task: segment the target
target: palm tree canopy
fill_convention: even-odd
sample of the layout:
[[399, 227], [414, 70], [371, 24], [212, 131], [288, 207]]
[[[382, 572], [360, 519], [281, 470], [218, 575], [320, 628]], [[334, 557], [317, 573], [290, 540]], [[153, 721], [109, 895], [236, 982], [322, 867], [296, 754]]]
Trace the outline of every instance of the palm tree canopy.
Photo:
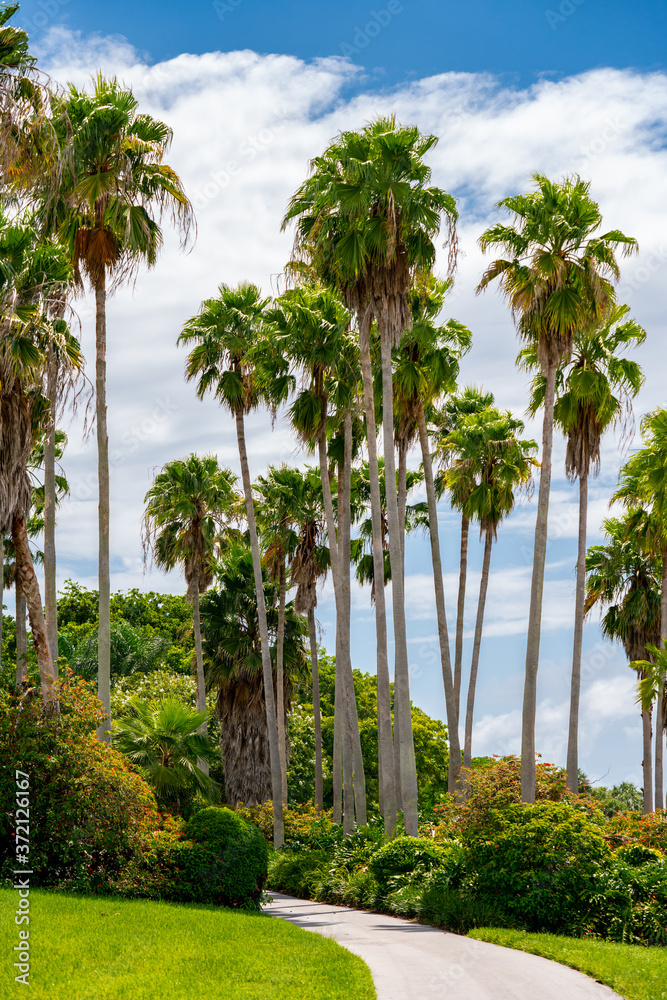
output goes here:
[[651, 512], [650, 523], [653, 531], [644, 537], [648, 545], [652, 539], [659, 549], [667, 548], [667, 410], [658, 408], [644, 417], [641, 425], [644, 445], [630, 457], [621, 469], [619, 483], [611, 501], [621, 500], [627, 507], [645, 509]]
[[167, 463], [155, 477], [153, 484], [145, 496], [144, 531], [144, 549], [152, 551], [156, 564], [165, 571], [181, 565], [190, 591], [192, 587], [195, 569], [198, 573], [200, 591], [204, 591], [212, 579], [215, 543], [235, 512], [239, 497], [236, 490], [237, 476], [228, 469], [220, 467], [216, 457], [192, 454], [186, 458]]
[[172, 131], [165, 123], [139, 112], [138, 103], [132, 92], [115, 78], [105, 78], [100, 72], [94, 79], [91, 94], [70, 83], [64, 93], [53, 97], [54, 124], [61, 146], [61, 182], [58, 196], [45, 206], [47, 223], [54, 228], [71, 255], [78, 281], [84, 272], [94, 285], [107, 270], [121, 280], [141, 262], [153, 266], [162, 243], [160, 221], [167, 212], [187, 243], [194, 221], [192, 208], [177, 174], [162, 160], [172, 141]]
[[399, 336], [410, 323], [410, 313], [404, 298], [418, 273], [430, 271], [435, 263], [435, 240], [444, 217], [451, 271], [456, 259], [455, 224], [458, 216], [453, 196], [430, 184], [431, 172], [423, 159], [438, 141], [434, 135], [422, 135], [416, 127], [400, 126], [392, 116], [375, 120], [358, 132], [341, 131], [322, 154], [311, 161], [311, 175], [291, 198], [282, 227], [296, 219], [294, 258], [307, 263], [324, 283], [340, 291], [351, 310], [361, 311], [370, 299], [378, 318], [385, 313]]
[[172, 697], [156, 702], [135, 699], [126, 706], [124, 715], [114, 721], [113, 743], [139, 770], [154, 789], [159, 799], [175, 799], [183, 792], [199, 792], [210, 802], [219, 798], [219, 785], [199, 768], [198, 761], [214, 764], [219, 758], [218, 750], [207, 735], [198, 731], [209, 715], [186, 706]]
[[601, 318], [614, 300], [612, 281], [618, 280], [620, 272], [616, 254], [620, 250], [624, 256], [637, 250], [637, 241], [617, 230], [597, 233], [603, 221], [600, 209], [590, 196], [590, 184], [575, 175], [555, 183], [537, 172], [534, 176], [535, 188], [531, 193], [504, 198], [497, 205], [511, 214], [512, 224], [497, 223], [486, 230], [478, 240], [482, 250], [497, 249], [504, 255], [492, 262], [483, 275], [478, 292], [497, 279], [516, 319], [519, 335], [526, 341], [536, 343], [539, 362], [543, 369], [569, 355], [576, 332]]
[[508, 411], [502, 412], [493, 407], [488, 407], [464, 417], [446, 440], [447, 446], [456, 456], [444, 473], [444, 480], [450, 492], [452, 503], [468, 520], [478, 520], [481, 533], [488, 532], [495, 538], [498, 523], [514, 509], [517, 490], [529, 491], [532, 484], [532, 470], [540, 465], [534, 456], [538, 443], [520, 437], [525, 425]]
[[[631, 424], [632, 398], [637, 395], [644, 381], [642, 369], [638, 363], [622, 355], [623, 351], [643, 343], [646, 336], [644, 329], [633, 319], [626, 319], [629, 309], [628, 305], [613, 305], [599, 325], [582, 329], [576, 333], [571, 358], [559, 367], [556, 380], [555, 422], [567, 437], [566, 472], [569, 478], [574, 478], [591, 469], [596, 473], [599, 469], [601, 438], [606, 429], [621, 422], [624, 434]], [[534, 416], [544, 403], [545, 381], [543, 372], [539, 371], [532, 384], [529, 412]], [[539, 369], [536, 346], [531, 343], [520, 352], [519, 359], [522, 366], [532, 371]]]
[[586, 570], [587, 574], [585, 612], [589, 613], [596, 604], [601, 608], [603, 634], [608, 638], [622, 642], [629, 660], [648, 659], [647, 644], [657, 645], [660, 640], [661, 561], [647, 553], [636, 530], [630, 528], [634, 512], [629, 512], [624, 518], [607, 518], [602, 524], [608, 541], [603, 545], [589, 546], [586, 558]]

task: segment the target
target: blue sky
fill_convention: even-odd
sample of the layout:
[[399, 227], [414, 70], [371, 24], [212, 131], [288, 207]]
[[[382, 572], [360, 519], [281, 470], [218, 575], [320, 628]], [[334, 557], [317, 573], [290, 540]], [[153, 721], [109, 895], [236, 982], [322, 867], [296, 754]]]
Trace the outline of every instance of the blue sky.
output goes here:
[[[109, 301], [108, 397], [112, 475], [112, 587], [183, 591], [181, 577], [142, 571], [140, 529], [143, 497], [155, 468], [190, 451], [217, 453], [222, 463], [239, 471], [233, 425], [211, 400], [200, 404], [183, 381], [183, 353], [174, 346], [182, 325], [221, 281], [254, 280], [271, 293], [290, 253], [291, 237], [278, 228], [287, 200], [305, 175], [308, 162], [340, 128], [355, 128], [376, 114], [392, 112], [442, 139], [430, 156], [434, 179], [459, 198], [461, 258], [446, 310], [473, 330], [473, 348], [462, 364], [461, 382], [481, 384], [495, 393], [497, 404], [523, 416], [527, 401], [526, 375], [516, 370], [517, 338], [505, 304], [493, 291], [474, 296], [484, 262], [476, 242], [481, 231], [499, 216], [494, 204], [505, 195], [527, 189], [535, 169], [556, 177], [576, 170], [590, 180], [607, 225], [638, 237], [641, 254], [624, 265], [619, 294], [649, 334], [637, 355], [647, 379], [636, 405], [637, 416], [664, 402], [665, 270], [667, 259], [667, 87], [664, 4], [575, 1], [447, 5], [419, 0], [373, 4], [230, 3], [100, 5], [71, 0], [29, 0], [17, 19], [28, 25], [42, 65], [57, 80], [85, 84], [98, 68], [127, 80], [145, 110], [167, 121], [175, 131], [169, 161], [180, 174], [198, 212], [198, 243], [185, 257], [169, 231], [159, 265]], [[501, 530], [493, 557], [478, 689], [474, 752], [499, 753], [518, 751], [535, 504], [521, 504]], [[556, 439], [538, 697], [537, 745], [547, 760], [563, 762], [571, 654], [577, 519], [577, 488], [564, 480], [564, 442]], [[641, 779], [641, 731], [630, 672], [620, 648], [603, 643], [596, 615], [585, 629], [582, 705], [582, 768], [607, 782]], [[94, 436], [83, 440], [80, 420], [72, 423], [64, 462], [73, 490], [58, 519], [59, 576], [96, 586], [96, 489]], [[429, 548], [425, 538], [413, 537], [406, 545], [406, 598], [412, 698], [432, 715], [444, 718]], [[285, 423], [257, 413], [247, 421], [251, 472], [261, 474], [269, 463], [305, 461]], [[588, 541], [598, 543], [621, 456], [613, 434], [604, 441], [601, 477], [592, 485]], [[353, 586], [353, 658], [359, 669], [375, 670], [374, 623], [368, 593]], [[458, 550], [458, 519], [442, 504], [440, 512], [444, 573], [452, 630]], [[481, 548], [471, 533], [465, 666], [469, 663]], [[329, 583], [318, 601], [323, 644], [333, 649], [333, 599]], [[78, 303], [84, 354], [93, 359], [93, 305], [88, 297]], [[527, 433], [539, 440], [540, 423], [528, 422]]]
[[343, 55], [362, 65], [375, 84], [394, 85], [411, 79], [447, 72], [491, 73], [521, 87], [545, 76], [556, 78], [603, 66], [638, 69], [645, 72], [665, 68], [667, 6], [660, 2], [613, 0], [477, 0], [445, 4], [439, 0], [380, 0], [373, 2], [287, 0], [283, 2], [254, 0], [196, 0], [186, 3], [119, 0], [108, 4], [74, 0], [25, 0], [21, 17], [30, 24], [36, 41], [45, 30], [59, 23], [86, 34], [123, 35], [152, 63], [171, 58], [183, 52], [201, 53], [213, 50], [251, 49], [260, 53], [285, 53], [303, 59]]

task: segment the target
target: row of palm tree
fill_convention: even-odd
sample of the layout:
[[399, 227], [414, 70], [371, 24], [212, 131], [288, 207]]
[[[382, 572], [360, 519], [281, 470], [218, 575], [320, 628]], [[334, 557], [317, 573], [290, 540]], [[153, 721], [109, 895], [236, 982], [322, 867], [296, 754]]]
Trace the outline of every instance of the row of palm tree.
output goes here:
[[[470, 345], [470, 331], [455, 321], [437, 322], [458, 261], [455, 198], [433, 184], [426, 158], [438, 139], [388, 117], [338, 135], [311, 164], [311, 173], [290, 199], [282, 225], [295, 228], [294, 252], [286, 267], [290, 290], [270, 301], [253, 284], [221, 287], [184, 326], [180, 340], [189, 350], [185, 373], [200, 398], [211, 392], [234, 417], [257, 601], [276, 842], [281, 844], [285, 782], [283, 684], [274, 689], [263, 580], [263, 556], [278, 586], [280, 618], [286, 604], [290, 482], [282, 484], [282, 515], [250, 480], [244, 417], [259, 405], [287, 409], [301, 442], [318, 454], [324, 524], [303, 537], [294, 581], [316, 653], [314, 613], [317, 580], [330, 565], [336, 609], [336, 716], [334, 760], [334, 816], [348, 827], [366, 819], [365, 786], [350, 653], [351, 563], [357, 540], [352, 538], [354, 455], [362, 444], [367, 454], [371, 549], [364, 572], [374, 580], [377, 659], [380, 801], [389, 836], [401, 811], [407, 833], [416, 834], [418, 813], [406, 635], [404, 565], [409, 449], [419, 441], [431, 550], [441, 664], [450, 742], [450, 792], [460, 788], [459, 726], [468, 530], [471, 518], [478, 519], [485, 546], [462, 757], [469, 763], [475, 691], [491, 552], [498, 524], [511, 511], [516, 490], [530, 488], [535, 445], [519, 438], [523, 425], [473, 389], [453, 400], [460, 358]], [[158, 255], [165, 211], [187, 241], [193, 222], [191, 207], [178, 176], [162, 161], [172, 138], [167, 125], [140, 113], [131, 91], [114, 80], [96, 77], [91, 91], [45, 88], [29, 57], [25, 32], [5, 27], [7, 50], [0, 63], [0, 88], [10, 121], [2, 181], [13, 200], [0, 219], [2, 320], [0, 533], [12, 532], [19, 585], [27, 603], [46, 701], [53, 701], [55, 620], [52, 461], [57, 398], [81, 364], [79, 349], [63, 321], [69, 297], [88, 279], [96, 299], [96, 410], [99, 492], [99, 577], [98, 692], [110, 719], [109, 627], [109, 475], [106, 418], [106, 295]], [[645, 335], [615, 298], [619, 254], [634, 253], [637, 241], [615, 229], [601, 233], [602, 217], [586, 183], [576, 176], [556, 182], [535, 174], [533, 191], [498, 203], [509, 216], [480, 236], [481, 249], [500, 253], [480, 279], [478, 292], [496, 283], [507, 299], [524, 347], [519, 362], [536, 373], [530, 407], [544, 411], [527, 644], [522, 729], [522, 799], [532, 803], [535, 795], [535, 720], [554, 424], [568, 436], [567, 474], [580, 481], [580, 517], [567, 783], [577, 788], [578, 709], [583, 625], [588, 476], [599, 463], [600, 439], [607, 426], [626, 421], [643, 376], [637, 365], [620, 355]], [[194, 488], [178, 519], [163, 505], [170, 483], [155, 483], [145, 535], [162, 566], [174, 565], [175, 538], [191, 531], [192, 555], [186, 574], [194, 608], [199, 708], [204, 698], [204, 660], [197, 602], [209, 579], [196, 549], [219, 532], [219, 517], [235, 479], [227, 472], [218, 508], [200, 509]], [[654, 456], [647, 466], [633, 456], [618, 495], [645, 527], [664, 566], [662, 432], [657, 416], [646, 447]], [[42, 424], [47, 442], [46, 622], [24, 525], [29, 507], [26, 466], [36, 427]], [[436, 502], [444, 487], [462, 516], [461, 561], [454, 664], [451, 660]], [[394, 702], [392, 715], [385, 587], [377, 584], [390, 578], [394, 643]], [[436, 242], [444, 237], [446, 277], [435, 278]], [[663, 585], [659, 640], [667, 630], [667, 585]], [[283, 670], [283, 625], [278, 625], [277, 671]], [[662, 767], [662, 734], [655, 769]]]

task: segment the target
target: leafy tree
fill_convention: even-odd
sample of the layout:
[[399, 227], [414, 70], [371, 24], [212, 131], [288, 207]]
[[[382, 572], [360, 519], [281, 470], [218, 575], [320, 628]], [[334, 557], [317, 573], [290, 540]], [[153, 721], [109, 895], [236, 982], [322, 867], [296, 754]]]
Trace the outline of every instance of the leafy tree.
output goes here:
[[[96, 415], [99, 493], [99, 653], [98, 696], [110, 714], [110, 655], [109, 472], [106, 391], [106, 293], [131, 276], [142, 263], [153, 267], [163, 240], [159, 221], [167, 211], [179, 227], [185, 241], [193, 221], [192, 210], [177, 173], [163, 161], [173, 135], [168, 125], [140, 111], [134, 95], [114, 78], [106, 80], [100, 72], [94, 79], [91, 94], [71, 84], [53, 99], [54, 127], [61, 149], [58, 196], [46, 205], [45, 218], [48, 231], [55, 232], [72, 259], [76, 283], [83, 285], [83, 274], [94, 288], [96, 308]], [[104, 724], [97, 736], [106, 739]]]
[[498, 249], [502, 255], [485, 270], [477, 290], [481, 291], [497, 279], [516, 320], [519, 337], [535, 347], [545, 380], [541, 466], [528, 629], [522, 727], [522, 801], [535, 802], [535, 722], [543, 587], [547, 539], [556, 378], [560, 363], [570, 355], [576, 331], [598, 323], [615, 300], [612, 282], [621, 276], [615, 253], [621, 250], [625, 255], [637, 249], [637, 241], [616, 230], [598, 233], [603, 220], [598, 206], [590, 196], [590, 184], [574, 176], [555, 183], [543, 175], [534, 174], [535, 188], [530, 194], [507, 197], [498, 204], [511, 215], [511, 224], [497, 223], [483, 233], [479, 241], [482, 250]]

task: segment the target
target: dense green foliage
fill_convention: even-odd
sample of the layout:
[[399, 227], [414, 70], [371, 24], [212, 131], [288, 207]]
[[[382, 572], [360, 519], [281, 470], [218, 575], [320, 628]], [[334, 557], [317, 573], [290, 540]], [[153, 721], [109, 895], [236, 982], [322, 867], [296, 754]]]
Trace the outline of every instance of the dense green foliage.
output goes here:
[[207, 849], [219, 860], [221, 870], [219, 876], [220, 891], [226, 900], [234, 901], [250, 898], [258, 901], [266, 877], [268, 861], [267, 843], [257, 828], [229, 809], [211, 807], [200, 811], [190, 820], [186, 828], [186, 836]]
[[[33, 1000], [80, 1000], [90, 997], [119, 1000], [182, 1000], [186, 997], [205, 997], [209, 1000], [277, 1000], [306, 997], [310, 1000], [374, 1000], [375, 994], [369, 970], [363, 961], [329, 939], [264, 916], [198, 905], [179, 905], [142, 900], [100, 899], [31, 890], [31, 900], [41, 927], [53, 929], [53, 933], [36, 932], [30, 939], [32, 958], [29, 993]], [[15, 954], [9, 945], [0, 954], [0, 973], [3, 983], [13, 982]], [[15, 892], [0, 889], [0, 904], [6, 913], [15, 907]], [[2, 994], [19, 997], [27, 991], [18, 983], [15, 991]]]

